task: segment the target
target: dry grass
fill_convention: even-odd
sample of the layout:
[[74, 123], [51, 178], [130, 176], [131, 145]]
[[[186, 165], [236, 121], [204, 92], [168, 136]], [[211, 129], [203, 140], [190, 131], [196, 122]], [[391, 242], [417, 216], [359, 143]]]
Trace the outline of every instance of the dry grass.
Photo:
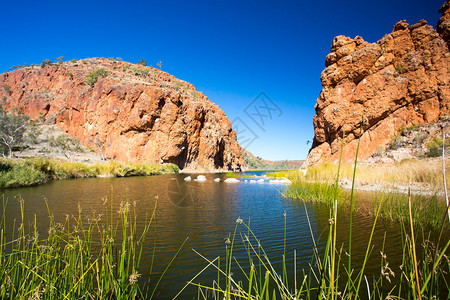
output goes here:
[[[356, 178], [357, 185], [378, 184], [389, 186], [416, 184], [421, 185], [425, 184], [434, 189], [443, 189], [442, 163], [442, 159], [422, 159], [406, 160], [398, 163], [390, 164], [386, 163], [382, 164], [359, 164], [357, 169]], [[338, 168], [338, 164], [328, 163], [317, 165], [309, 168], [304, 179], [314, 181], [334, 181]], [[347, 163], [341, 165], [340, 174], [340, 178], [351, 181], [353, 173], [353, 164]], [[289, 173], [289, 177], [298, 177], [299, 175], [297, 171]], [[446, 165], [446, 172], [450, 172], [450, 162], [447, 158]]]

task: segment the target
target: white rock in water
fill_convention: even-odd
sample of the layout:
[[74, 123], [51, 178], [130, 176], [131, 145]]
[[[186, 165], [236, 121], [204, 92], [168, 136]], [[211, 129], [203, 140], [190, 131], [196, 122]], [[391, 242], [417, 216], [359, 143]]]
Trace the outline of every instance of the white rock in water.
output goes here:
[[194, 181], [201, 182], [205, 182], [207, 180], [205, 176], [203, 175], [198, 175], [196, 179], [194, 179]]
[[270, 180], [269, 183], [274, 184], [291, 184], [292, 182], [288, 179], [284, 177], [282, 179], [276, 180]]
[[186, 181], [191, 181], [191, 176], [188, 176], [183, 179]]
[[224, 180], [224, 182], [229, 183], [236, 183], [240, 181], [234, 178], [226, 178], [228, 179]]
[[248, 182], [252, 183], [256, 183], [256, 180], [251, 180]]
[[259, 183], [264, 183], [265, 182], [264, 179], [260, 179], [256, 181]]
[[215, 177], [214, 182], [220, 182], [220, 178], [216, 178]]

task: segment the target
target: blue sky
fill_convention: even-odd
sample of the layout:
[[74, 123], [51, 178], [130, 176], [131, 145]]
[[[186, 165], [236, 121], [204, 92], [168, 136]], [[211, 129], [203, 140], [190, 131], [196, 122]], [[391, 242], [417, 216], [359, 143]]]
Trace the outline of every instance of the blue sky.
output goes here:
[[[9, 1], [3, 0], [1, 4], [0, 21], [2, 30], [0, 53], [0, 72], [8, 71], [11, 66], [26, 63], [31, 64], [63, 56], [65, 60], [93, 57], [122, 57], [125, 61], [136, 62], [142, 57], [154, 66], [161, 60], [163, 64], [162, 69], [181, 79], [191, 82], [211, 100], [222, 108], [231, 121], [239, 122], [241, 128], [247, 128], [247, 133], [242, 131], [240, 139], [245, 140], [248, 150], [258, 156], [272, 160], [305, 159], [310, 146], [306, 142], [313, 139], [313, 127], [314, 105], [321, 90], [320, 75], [324, 68], [325, 57], [329, 53], [332, 40], [336, 35], [361, 36], [367, 41], [374, 42], [391, 31], [394, 23], [405, 18], [411, 25], [424, 18], [434, 28], [440, 16], [438, 10], [444, 1], [429, 0], [329, 1], [152, 1]], [[246, 114], [256, 107], [261, 107], [259, 98], [254, 101], [262, 91], [268, 98], [264, 98], [268, 107], [273, 104], [280, 109], [268, 111], [260, 108], [260, 114], [265, 114], [263, 127], [257, 115]], [[253, 142], [249, 143], [247, 137], [250, 129]]]

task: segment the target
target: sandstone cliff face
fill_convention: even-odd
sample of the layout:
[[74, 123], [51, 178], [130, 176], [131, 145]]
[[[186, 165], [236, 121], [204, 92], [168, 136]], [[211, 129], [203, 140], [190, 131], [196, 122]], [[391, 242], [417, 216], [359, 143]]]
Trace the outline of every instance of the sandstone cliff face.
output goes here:
[[315, 106], [316, 113], [313, 120], [315, 132], [314, 141], [305, 165], [326, 161], [335, 161], [339, 159], [343, 135], [344, 143], [343, 159], [347, 161], [355, 158], [358, 139], [362, 131], [359, 159], [371, 156], [379, 146], [386, 146], [402, 126], [407, 127], [411, 125], [433, 122], [449, 112], [450, 102], [450, 67], [449, 36], [450, 0], [439, 11], [444, 15], [439, 22], [439, 33], [422, 20], [417, 24], [409, 26], [404, 20], [395, 25], [392, 33], [386, 35], [376, 43], [368, 43], [359, 36], [353, 39], [343, 36], [338, 36], [333, 40], [331, 52], [326, 58], [326, 67], [321, 76], [323, 88]]
[[[221, 109], [190, 84], [154, 68], [131, 64], [126, 62], [96, 58], [54, 64], [43, 67], [38, 66], [26, 67], [0, 75], [0, 97], [2, 106], [8, 110], [16, 109], [34, 119], [41, 118], [54, 123], [71, 135], [79, 139], [84, 145], [103, 153], [109, 158], [130, 162], [140, 161], [162, 163], [173, 163], [186, 170], [239, 170], [243, 162], [241, 151], [230, 122]], [[91, 86], [86, 83], [88, 74], [102, 68], [108, 73], [106, 77], [99, 77], [97, 82]]]

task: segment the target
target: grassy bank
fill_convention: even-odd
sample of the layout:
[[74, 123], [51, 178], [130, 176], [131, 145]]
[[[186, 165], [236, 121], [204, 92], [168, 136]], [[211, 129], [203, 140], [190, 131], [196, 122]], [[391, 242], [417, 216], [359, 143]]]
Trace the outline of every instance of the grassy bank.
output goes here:
[[160, 174], [176, 173], [180, 170], [176, 165], [170, 164], [163, 165], [147, 163], [127, 163], [115, 161], [111, 161], [93, 164], [44, 158], [35, 158], [23, 160], [16, 160], [0, 158], [0, 188], [5, 188], [35, 185], [56, 179], [79, 178], [102, 176], [120, 177], [131, 176], [144, 176]]
[[[154, 224], [156, 204], [152, 213], [147, 216], [143, 229], [137, 230], [136, 207], [127, 202], [121, 202], [119, 212], [113, 211], [113, 200], [103, 202], [105, 206], [104, 214], [94, 214], [86, 221], [86, 217], [67, 216], [63, 223], [55, 222], [49, 210], [49, 228], [42, 234], [42, 228], [38, 228], [36, 218], [30, 225], [29, 220], [24, 220], [24, 200], [19, 200], [21, 211], [21, 219], [9, 227], [5, 221], [6, 205], [3, 199], [3, 213], [0, 225], [0, 299], [152, 299], [159, 283], [184, 243], [180, 247], [167, 267], [165, 271], [156, 278], [149, 277], [147, 281], [141, 280], [141, 254], [146, 247], [155, 247], [145, 241], [151, 231], [155, 228]], [[120, 214], [116, 223], [113, 217], [115, 213]], [[144, 267], [150, 269], [151, 274], [152, 265]], [[152, 263], [156, 252], [153, 251]]]
[[[379, 184], [388, 186], [405, 185], [418, 185], [425, 184], [432, 188], [442, 190], [444, 186], [442, 172], [442, 159], [432, 158], [428, 159], [414, 159], [393, 163], [363, 164], [359, 164], [356, 171], [356, 185]], [[334, 181], [338, 172], [338, 164], [330, 163], [324, 163], [309, 167], [304, 179], [314, 181]], [[353, 176], [354, 165], [350, 163], [344, 163], [340, 165], [339, 177], [351, 181]], [[450, 172], [450, 160], [446, 160], [446, 173]], [[294, 176], [298, 175], [292, 171], [287, 175]]]

